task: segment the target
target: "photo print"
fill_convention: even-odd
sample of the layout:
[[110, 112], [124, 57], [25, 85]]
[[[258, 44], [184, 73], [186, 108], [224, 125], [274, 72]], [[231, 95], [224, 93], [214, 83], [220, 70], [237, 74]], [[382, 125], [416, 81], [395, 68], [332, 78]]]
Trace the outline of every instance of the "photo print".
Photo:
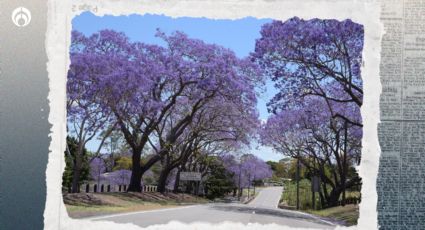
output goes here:
[[[363, 96], [361, 67], [364, 35], [363, 26], [348, 20], [343, 21], [314, 19], [306, 20], [295, 17], [286, 21], [246, 19], [236, 21], [183, 18], [179, 19], [153, 15], [99, 18], [86, 12], [74, 19], [70, 51], [71, 62], [67, 82], [67, 136], [66, 167], [63, 177], [64, 199], [69, 215], [79, 217], [128, 211], [161, 210], [170, 207], [202, 203], [200, 206], [187, 207], [183, 213], [180, 209], [169, 209], [170, 217], [183, 221], [201, 220], [215, 216], [212, 221], [234, 220], [248, 211], [257, 213], [255, 221], [284, 223], [293, 215], [299, 220], [293, 220], [293, 227], [312, 227], [326, 225], [307, 215], [280, 212], [279, 208], [302, 210], [318, 213], [322, 210], [347, 212], [346, 225], [356, 224], [360, 199], [361, 179], [355, 170], [361, 159], [362, 122], [360, 111]], [[159, 220], [147, 217], [156, 213], [153, 211], [133, 218], [147, 220], [141, 226], [168, 222], [164, 215], [157, 215]], [[118, 25], [111, 28], [101, 26], [103, 22]], [[111, 217], [107, 220], [122, 221], [123, 217]], [[262, 221], [269, 210], [274, 214]]]
[[366, 202], [376, 198], [368, 195], [374, 185], [374, 175], [365, 176], [364, 168], [369, 166], [375, 171], [378, 152], [374, 151], [377, 120], [364, 111], [377, 103], [378, 91], [373, 98], [367, 82], [376, 81], [378, 75], [370, 79], [365, 77], [377, 72], [377, 68], [365, 68], [369, 60], [380, 60], [366, 51], [380, 37], [372, 38], [367, 22], [345, 16], [331, 17], [307, 16], [300, 14], [282, 17], [250, 15], [235, 18], [221, 17], [203, 17], [190, 13], [175, 17], [154, 12], [109, 14], [100, 5], [74, 15], [68, 28], [65, 92], [66, 120], [62, 130], [62, 168], [56, 176], [60, 178], [60, 200], [62, 204], [60, 225], [104, 226], [108, 229], [121, 226], [133, 229], [155, 227], [186, 229], [197, 224], [208, 227], [221, 226], [257, 227], [264, 226], [279, 228], [341, 229], [371, 224], [363, 213], [371, 212], [376, 215], [376, 205]]

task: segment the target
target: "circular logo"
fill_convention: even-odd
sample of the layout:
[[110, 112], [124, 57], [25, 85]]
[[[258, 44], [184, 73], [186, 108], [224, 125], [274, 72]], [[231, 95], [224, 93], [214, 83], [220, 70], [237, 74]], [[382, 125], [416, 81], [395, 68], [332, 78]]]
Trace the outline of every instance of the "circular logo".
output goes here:
[[19, 27], [24, 27], [28, 25], [30, 23], [31, 19], [31, 15], [30, 11], [26, 8], [22, 7], [17, 7], [12, 13], [12, 20], [15, 25]]

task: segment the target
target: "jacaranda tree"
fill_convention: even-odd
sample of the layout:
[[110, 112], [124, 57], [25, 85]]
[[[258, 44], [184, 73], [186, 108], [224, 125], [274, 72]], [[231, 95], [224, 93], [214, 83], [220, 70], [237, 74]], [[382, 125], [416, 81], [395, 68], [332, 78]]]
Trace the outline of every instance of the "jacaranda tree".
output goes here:
[[[78, 147], [75, 153], [75, 161], [73, 165], [73, 171], [72, 192], [79, 192], [78, 187], [84, 156], [84, 149], [88, 142], [93, 140], [93, 138], [100, 137], [100, 142], [97, 150], [93, 155], [99, 155], [101, 149], [106, 139], [115, 128], [115, 122], [112, 118], [112, 113], [102, 105], [101, 101], [102, 93], [98, 84], [103, 77], [108, 75], [120, 63], [112, 58], [106, 58], [107, 54], [114, 53], [115, 51], [108, 50], [109, 45], [105, 42], [99, 41], [99, 35], [95, 35], [89, 38], [86, 37], [79, 32], [73, 31], [70, 52], [71, 64], [68, 73], [67, 86], [67, 128], [71, 136], [76, 139], [78, 143]], [[102, 43], [97, 48], [93, 45], [98, 43]], [[103, 36], [107, 36], [107, 32], [102, 32]]]
[[[238, 59], [233, 52], [220, 46], [207, 44], [200, 40], [188, 38], [185, 34], [178, 32], [168, 36], [158, 31], [157, 36], [165, 42], [166, 46], [149, 45], [137, 42], [132, 42], [123, 34], [109, 30], [105, 30], [87, 37], [77, 32], [73, 33], [73, 55], [71, 55], [71, 71], [68, 77], [72, 95], [79, 95], [77, 88], [81, 85], [90, 85], [90, 93], [84, 96], [92, 103], [94, 108], [99, 110], [99, 115], [104, 121], [98, 123], [103, 126], [108, 123], [118, 126], [124, 137], [126, 144], [132, 149], [132, 173], [128, 191], [141, 191], [140, 183], [143, 173], [164, 156], [175, 141], [184, 131], [201, 108], [217, 97], [235, 103], [249, 104], [255, 100], [254, 84], [258, 81], [259, 74], [255, 64], [246, 59]], [[172, 127], [168, 132], [161, 149], [143, 164], [141, 164], [141, 155], [153, 133], [163, 121], [169, 118], [172, 114], [175, 119]], [[78, 77], [77, 72], [84, 76], [84, 81], [72, 78]], [[174, 115], [178, 111], [179, 115]]]
[[176, 112], [172, 115], [162, 124], [158, 128], [159, 145], [169, 144], [168, 152], [163, 157], [161, 174], [158, 183], [158, 190], [162, 192], [165, 188], [165, 180], [173, 169], [185, 164], [189, 158], [196, 153], [203, 153], [204, 155], [213, 154], [210, 150], [213, 148], [228, 147], [232, 146], [236, 149], [241, 147], [241, 145], [248, 145], [250, 140], [255, 134], [258, 127], [258, 114], [255, 108], [256, 101], [252, 100], [246, 102], [233, 98], [228, 99], [225, 97], [217, 96], [203, 106], [194, 117], [191, 122], [181, 134], [173, 143], [164, 141], [165, 139], [173, 129], [173, 124], [175, 124], [174, 117], [179, 116], [180, 112]]
[[256, 41], [255, 51], [252, 55], [252, 60], [257, 63], [263, 68], [266, 75], [271, 77], [279, 91], [268, 104], [269, 110], [274, 113], [268, 120], [261, 131], [261, 140], [264, 145], [269, 145], [282, 154], [295, 158], [308, 168], [311, 174], [320, 176], [322, 180], [321, 200], [327, 202], [321, 206], [332, 206], [336, 205], [341, 193], [345, 195], [345, 189], [361, 184], [356, 172], [349, 177], [349, 170], [360, 161], [362, 126], [360, 108], [363, 102], [363, 95], [362, 82], [360, 70], [362, 62], [363, 36], [364, 36], [363, 26], [348, 20], [343, 21], [314, 19], [310, 20], [303, 20], [296, 17], [284, 22], [274, 21], [263, 26], [261, 32], [261, 38]]
[[349, 176], [349, 170], [358, 164], [360, 158], [362, 133], [360, 127], [345, 122], [331, 117], [329, 110], [325, 102], [319, 98], [311, 99], [306, 102], [305, 107], [283, 110], [274, 115], [269, 118], [260, 133], [262, 144], [273, 147], [275, 150], [284, 155], [298, 160], [309, 171], [310, 175], [316, 175], [320, 177], [322, 182], [321, 190], [319, 194], [322, 198], [322, 207], [331, 206], [335, 206], [341, 195], [347, 189], [351, 188], [360, 184], [360, 179], [356, 173]]
[[102, 178], [101, 177], [104, 172], [105, 174], [106, 168], [105, 160], [101, 157], [95, 157], [90, 160], [90, 175], [91, 179], [97, 182], [97, 185], [99, 188], [100, 184], [101, 183], [99, 183]]
[[255, 180], [260, 180], [272, 177], [272, 171], [270, 166], [266, 162], [251, 154], [245, 154], [239, 157], [235, 156], [236, 155], [226, 153], [221, 155], [220, 158], [227, 172], [228, 172], [232, 175], [234, 184], [239, 190], [239, 194], [243, 189], [251, 186]]
[[348, 19], [344, 21], [315, 19], [309, 20], [303, 20], [296, 17], [284, 22], [276, 21], [263, 25], [261, 32], [261, 38], [256, 41], [255, 51], [252, 55], [253, 59], [263, 67], [267, 75], [272, 77], [276, 87], [280, 90], [269, 104], [271, 111], [277, 111], [288, 107], [295, 106], [307, 96], [317, 96], [326, 101], [332, 116], [341, 118], [354, 125], [361, 126], [363, 124], [352, 120], [339, 112], [332, 105], [352, 103], [360, 107], [363, 102], [363, 91], [360, 70], [362, 62], [362, 55], [364, 35], [363, 26]]

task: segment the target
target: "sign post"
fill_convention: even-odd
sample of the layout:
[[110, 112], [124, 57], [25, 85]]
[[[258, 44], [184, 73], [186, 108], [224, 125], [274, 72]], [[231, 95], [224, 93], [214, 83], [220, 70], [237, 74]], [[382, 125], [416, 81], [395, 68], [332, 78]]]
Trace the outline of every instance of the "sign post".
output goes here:
[[185, 181], [195, 181], [197, 182], [195, 186], [196, 192], [195, 190], [195, 195], [199, 194], [198, 193], [199, 185], [200, 180], [201, 182], [202, 174], [199, 172], [180, 172], [180, 180]]
[[313, 176], [311, 181], [312, 197], [312, 207], [314, 211], [315, 209], [315, 192], [319, 192], [320, 190], [320, 178], [317, 176]]
[[180, 180], [185, 181], [200, 181], [202, 176], [200, 172], [180, 172]]

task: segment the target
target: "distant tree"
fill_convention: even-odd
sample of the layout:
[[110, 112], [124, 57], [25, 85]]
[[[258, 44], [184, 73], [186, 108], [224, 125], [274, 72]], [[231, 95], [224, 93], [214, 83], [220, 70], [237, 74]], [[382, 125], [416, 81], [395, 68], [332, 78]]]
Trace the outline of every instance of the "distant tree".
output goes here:
[[[295, 181], [297, 179], [296, 175], [297, 167], [297, 160], [294, 158], [293, 160], [292, 158], [288, 165], [289, 167], [288, 172], [288, 176], [291, 180]], [[310, 179], [312, 178], [308, 177], [309, 173], [307, 172], [307, 168], [302, 165], [300, 167], [299, 178], [302, 179]]]
[[130, 183], [131, 172], [130, 170], [122, 169], [108, 173], [107, 181], [108, 180], [109, 180], [111, 184], [120, 185], [128, 185], [129, 181]]
[[122, 157], [117, 157], [115, 161], [115, 165], [113, 169], [114, 170], [118, 170], [123, 169], [130, 170], [132, 165], [132, 159], [130, 157], [120, 156]]
[[213, 160], [209, 166], [210, 170], [205, 186], [206, 190], [206, 197], [210, 199], [219, 198], [217, 197], [222, 197], [226, 194], [231, 192], [235, 186], [234, 183], [233, 179], [233, 175], [231, 173], [227, 171], [221, 161], [217, 160]]
[[155, 185], [157, 183], [158, 177], [158, 165], [153, 165], [149, 170], [145, 172], [142, 178], [143, 184], [148, 185]]
[[236, 156], [229, 154], [222, 154], [221, 158], [226, 170], [233, 175], [234, 185], [241, 191], [242, 188], [250, 187], [253, 183], [253, 181], [266, 179], [272, 177], [272, 171], [271, 167], [267, 163], [255, 156], [251, 154], [245, 154], [238, 158]]
[[283, 162], [267, 161], [266, 163], [270, 166], [273, 172], [273, 176], [276, 177], [280, 178], [284, 178], [288, 176], [287, 172], [289, 168]]
[[102, 157], [98, 156], [95, 157], [91, 159], [89, 164], [90, 166], [90, 178], [93, 180], [97, 182], [98, 186], [101, 179], [102, 174], [106, 172], [106, 166], [105, 161]]
[[266, 162], [269, 166], [270, 165], [271, 168], [274, 172], [276, 170], [276, 166], [277, 162], [272, 161], [268, 161]]
[[[107, 132], [110, 130], [103, 130], [100, 134], [97, 139], [104, 142], [102, 146], [102, 147], [108, 151], [108, 154], [104, 157], [106, 166], [106, 171], [108, 172], [113, 171], [116, 165], [116, 160], [123, 154], [120, 154], [126, 146], [125, 145], [121, 132], [116, 128], [114, 130], [109, 133]], [[104, 138], [104, 135], [108, 135], [107, 138]]]
[[[63, 174], [62, 181], [62, 185], [66, 188], [70, 188], [72, 184], [74, 172], [73, 174], [73, 166], [75, 163], [75, 152], [77, 151], [78, 145], [77, 141], [72, 137], [67, 136], [67, 148], [65, 151], [65, 170]], [[87, 150], [84, 148], [83, 152], [81, 172], [79, 176], [79, 184], [80, 186], [83, 181], [85, 181], [89, 179], [89, 167], [87, 154]]]

